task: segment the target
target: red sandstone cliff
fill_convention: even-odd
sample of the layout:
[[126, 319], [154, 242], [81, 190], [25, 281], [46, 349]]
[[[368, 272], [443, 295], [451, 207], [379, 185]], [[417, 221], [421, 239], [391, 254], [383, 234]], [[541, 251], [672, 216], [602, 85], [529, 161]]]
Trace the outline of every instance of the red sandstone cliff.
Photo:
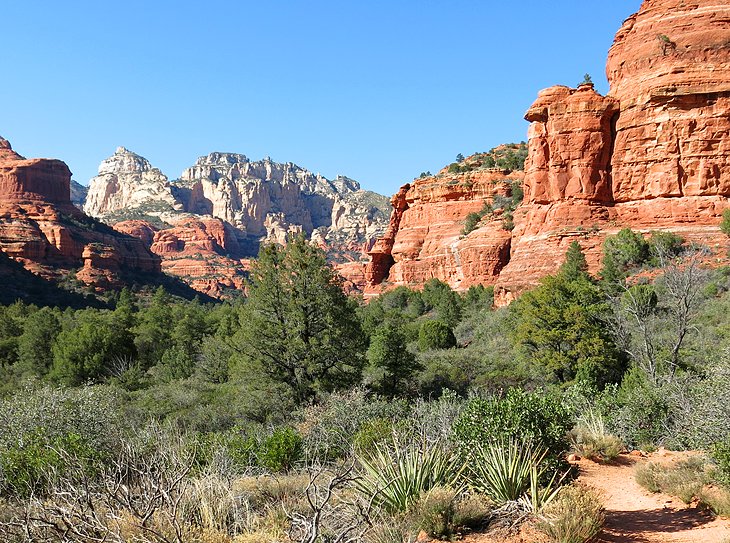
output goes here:
[[232, 290], [243, 291], [246, 283], [246, 274], [250, 266], [250, 259], [244, 258], [234, 228], [228, 223], [219, 219], [190, 217], [175, 221], [171, 227], [160, 230], [145, 221], [136, 220], [124, 221], [114, 225], [114, 229], [141, 239], [150, 250], [162, 259], [162, 270], [170, 275], [176, 276], [196, 290], [215, 298], [225, 297]]
[[[493, 283], [509, 257], [511, 234], [500, 211], [485, 213], [472, 232], [464, 233], [467, 215], [481, 212], [485, 206], [494, 204], [495, 198], [509, 200], [513, 183], [522, 183], [523, 173], [484, 168], [476, 168], [470, 171], [450, 174], [445, 168], [437, 176], [422, 178], [404, 186], [392, 199], [393, 210], [387, 233], [369, 250], [370, 260], [362, 273], [367, 286], [366, 291], [377, 292], [385, 279], [390, 284], [420, 284], [435, 277], [447, 282], [454, 288], [462, 289], [478, 283]], [[346, 278], [357, 277], [357, 270], [344, 269]], [[468, 166], [474, 158], [470, 157], [466, 162]]]
[[[524, 183], [525, 201], [514, 213], [514, 228], [508, 240], [485, 237], [477, 254], [496, 255], [508, 244], [510, 253], [490, 272], [475, 271], [455, 281], [453, 268], [430, 256], [447, 254], [455, 238], [434, 232], [425, 255], [401, 249], [418, 229], [429, 231], [434, 217], [443, 218], [436, 201], [423, 200], [419, 212], [394, 213], [390, 226], [397, 224], [395, 231], [375, 245], [385, 249], [374, 254], [365, 277], [373, 289], [384, 279], [397, 284], [415, 283], [433, 275], [459, 288], [474, 282], [494, 284], [497, 303], [507, 303], [546, 274], [556, 272], [571, 241], [577, 239], [585, 249], [592, 272], [598, 268], [601, 245], [606, 236], [626, 227], [647, 232], [653, 229], [671, 230], [688, 239], [709, 245], [724, 257], [728, 239], [717, 229], [722, 211], [730, 204], [730, 4], [722, 0], [701, 0], [690, 2], [645, 0], [638, 13], [628, 18], [617, 34], [608, 56], [607, 73], [611, 90], [604, 98], [588, 83], [573, 89], [560, 85], [543, 90], [524, 116], [530, 122]], [[384, 275], [390, 258], [396, 262]], [[459, 219], [453, 216], [453, 229]]]
[[48, 278], [66, 277], [71, 271], [79, 269], [77, 279], [102, 287], [117, 283], [118, 273], [122, 271], [160, 273], [160, 260], [146, 249], [139, 239], [121, 234], [86, 216], [72, 204], [70, 197], [70, 171], [63, 161], [46, 159], [25, 159], [13, 151], [8, 141], [0, 138], [0, 250], [32, 271]]

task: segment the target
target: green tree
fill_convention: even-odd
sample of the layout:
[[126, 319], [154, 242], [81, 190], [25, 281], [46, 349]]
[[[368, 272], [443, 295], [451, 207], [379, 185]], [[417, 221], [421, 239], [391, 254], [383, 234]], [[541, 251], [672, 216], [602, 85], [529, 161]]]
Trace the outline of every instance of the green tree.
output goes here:
[[558, 275], [545, 277], [538, 287], [526, 293], [510, 306], [512, 325], [509, 333], [513, 342], [523, 348], [529, 360], [552, 371], [555, 378], [562, 383], [577, 380], [598, 388], [603, 388], [607, 383], [619, 381], [625, 368], [624, 360], [608, 330], [605, 320], [609, 309], [601, 290], [593, 283], [585, 272], [576, 274], [576, 262], [581, 263], [578, 251], [572, 251], [571, 261]]
[[16, 374], [23, 376], [43, 376], [47, 374], [53, 364], [53, 358], [51, 347], [61, 329], [60, 322], [54, 310], [46, 307], [39, 310], [28, 317], [23, 324], [23, 333], [18, 339], [18, 360]]
[[252, 269], [248, 300], [242, 311], [237, 346], [247, 359], [265, 370], [274, 379], [291, 387], [297, 400], [303, 403], [321, 390], [325, 391], [352, 384], [359, 379], [364, 360], [365, 341], [356, 312], [356, 301], [347, 297], [342, 290], [341, 279], [327, 263], [323, 251], [307, 242], [302, 234], [291, 239], [284, 248], [274, 244], [263, 246]]
[[614, 292], [622, 285], [630, 270], [646, 262], [650, 255], [650, 245], [641, 234], [628, 228], [621, 230], [617, 235], [606, 238], [603, 247], [603, 260], [600, 275], [603, 286], [609, 292]]
[[101, 381], [108, 373], [113, 360], [122, 357], [134, 357], [135, 352], [129, 336], [120, 333], [113, 323], [113, 319], [99, 311], [87, 310], [77, 313], [75, 323], [69, 328], [62, 330], [58, 335], [52, 349], [54, 361], [50, 376], [55, 380], [67, 385], [80, 385], [87, 381]]
[[372, 338], [367, 352], [368, 368], [372, 385], [375, 391], [386, 396], [393, 397], [403, 393], [408, 383], [420, 367], [414, 355], [407, 349], [405, 336], [400, 328], [390, 323], [385, 323], [378, 328]]
[[568, 250], [566, 253], [565, 261], [560, 269], [560, 273], [564, 275], [569, 280], [575, 280], [587, 273], [588, 265], [584, 254], [580, 245], [577, 241], [573, 241], [570, 245]]
[[459, 153], [456, 156], [456, 162], [459, 163], [463, 162], [465, 158], [463, 154]]
[[461, 309], [459, 296], [446, 283], [435, 278], [432, 278], [425, 282], [422, 294], [422, 299], [427, 310], [435, 309], [439, 319], [452, 327], [456, 326], [461, 318]]
[[424, 351], [434, 349], [444, 349], [456, 346], [456, 339], [452, 330], [447, 324], [438, 320], [431, 320], [423, 322], [419, 330], [418, 345], [419, 350]]
[[172, 342], [171, 334], [173, 326], [172, 299], [161, 285], [155, 292], [148, 306], [140, 310], [137, 316], [137, 323], [134, 329], [134, 341], [139, 357], [141, 368], [145, 370], [159, 363], [164, 353], [170, 346]]

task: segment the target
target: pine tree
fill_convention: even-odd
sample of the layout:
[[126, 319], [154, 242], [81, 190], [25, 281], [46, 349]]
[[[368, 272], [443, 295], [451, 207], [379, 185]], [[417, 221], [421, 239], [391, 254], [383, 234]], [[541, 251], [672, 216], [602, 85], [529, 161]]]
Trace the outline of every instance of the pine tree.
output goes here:
[[344, 295], [340, 278], [327, 263], [323, 251], [307, 242], [301, 235], [291, 239], [284, 248], [274, 244], [263, 246], [251, 271], [251, 281], [247, 302], [242, 309], [240, 319], [241, 328], [236, 341], [237, 348], [253, 366], [264, 370], [274, 380], [290, 385], [297, 401], [304, 402], [319, 392], [350, 385], [359, 379], [364, 360], [365, 341], [356, 312], [356, 302]]

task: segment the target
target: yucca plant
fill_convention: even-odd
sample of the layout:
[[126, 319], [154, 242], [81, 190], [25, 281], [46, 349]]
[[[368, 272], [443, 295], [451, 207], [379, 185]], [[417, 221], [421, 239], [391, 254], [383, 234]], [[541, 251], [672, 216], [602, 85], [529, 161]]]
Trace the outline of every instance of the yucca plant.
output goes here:
[[486, 446], [476, 445], [468, 463], [470, 484], [474, 488], [490, 497], [498, 506], [511, 501], [518, 501], [530, 492], [535, 499], [540, 499], [538, 482], [545, 473], [544, 461], [548, 452], [545, 447], [535, 446], [530, 441], [522, 443], [515, 439], [506, 440], [498, 440]]
[[390, 445], [377, 444], [374, 451], [369, 454], [358, 457], [362, 470], [362, 476], [355, 482], [356, 488], [389, 512], [405, 511], [425, 493], [437, 486], [450, 487], [458, 490], [462, 485], [460, 480], [466, 464], [459, 457], [441, 443], [430, 444], [426, 443], [401, 445], [394, 440]]
[[535, 464], [530, 471], [530, 486], [529, 491], [518, 500], [524, 508], [533, 513], [537, 513], [554, 500], [562, 488], [561, 484], [567, 476], [569, 472], [567, 471], [559, 477], [557, 472], [553, 474], [550, 480], [546, 486], [540, 486], [540, 474], [542, 473]]

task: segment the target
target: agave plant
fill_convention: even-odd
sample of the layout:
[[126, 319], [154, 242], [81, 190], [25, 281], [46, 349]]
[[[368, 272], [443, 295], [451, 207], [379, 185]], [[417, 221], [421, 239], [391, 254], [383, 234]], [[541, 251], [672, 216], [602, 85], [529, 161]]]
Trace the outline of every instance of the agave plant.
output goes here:
[[430, 443], [400, 445], [395, 440], [389, 445], [376, 445], [375, 451], [367, 455], [360, 456], [358, 460], [362, 468], [362, 475], [355, 483], [356, 487], [376, 504], [380, 505], [390, 512], [405, 511], [419, 499], [422, 494], [438, 486], [459, 489], [463, 486], [461, 476], [465, 468], [465, 463], [455, 454], [441, 443], [429, 444]]
[[520, 501], [529, 509], [539, 508], [552, 498], [557, 490], [554, 476], [547, 488], [541, 488], [538, 483], [545, 473], [544, 461], [548, 452], [545, 447], [535, 446], [530, 441], [522, 443], [515, 439], [507, 441], [499, 440], [485, 446], [477, 445], [473, 451], [468, 464], [470, 484], [478, 491], [488, 495], [498, 506], [513, 501]]

